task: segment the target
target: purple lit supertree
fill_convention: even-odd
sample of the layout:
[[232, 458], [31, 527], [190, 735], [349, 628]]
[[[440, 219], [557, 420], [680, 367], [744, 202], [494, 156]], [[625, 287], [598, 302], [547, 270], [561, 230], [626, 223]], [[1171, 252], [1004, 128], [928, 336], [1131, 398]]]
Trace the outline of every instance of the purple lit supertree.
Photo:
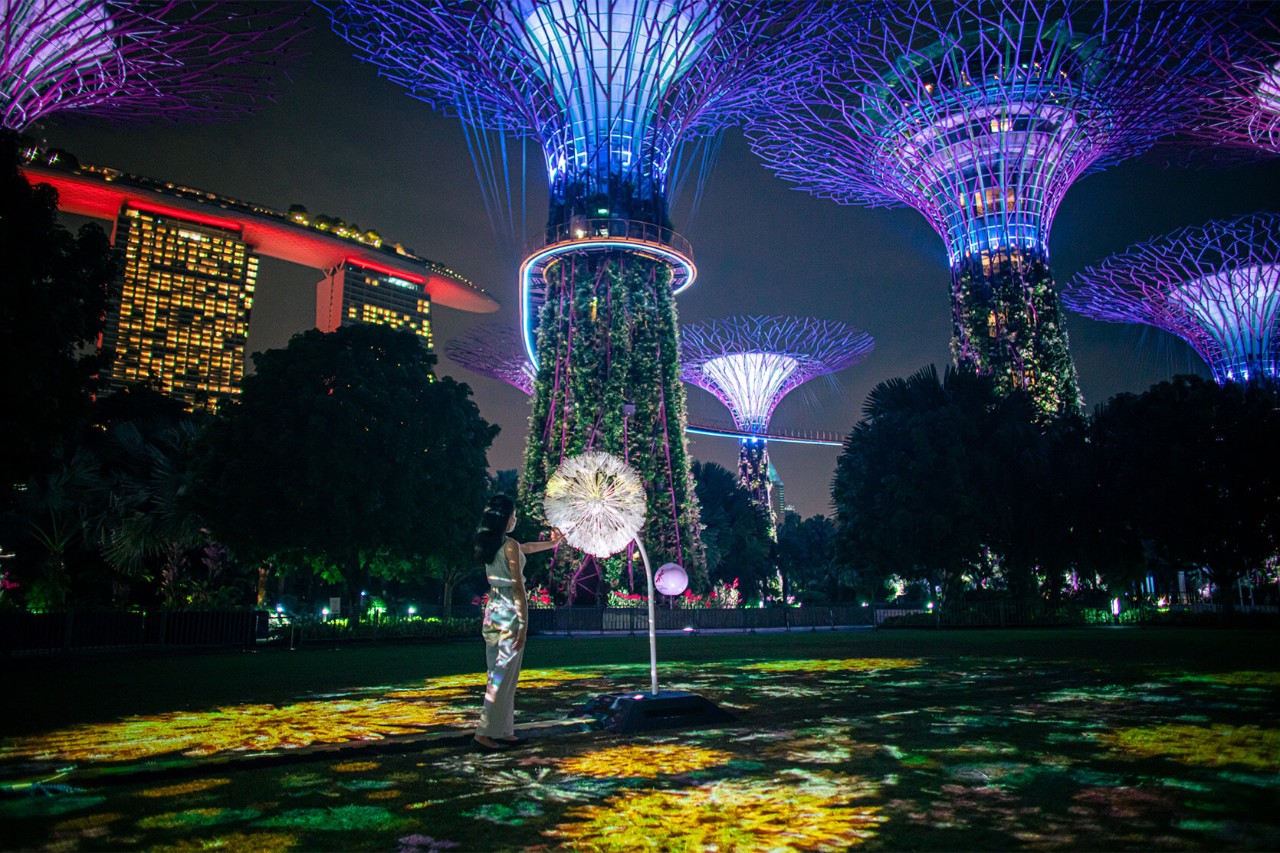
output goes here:
[[776, 537], [776, 519], [772, 510], [770, 468], [766, 437], [770, 420], [777, 405], [793, 389], [815, 377], [839, 371], [863, 360], [875, 346], [871, 336], [849, 325], [833, 321], [796, 317], [755, 317], [738, 316], [683, 326], [681, 330], [681, 373], [683, 380], [710, 392], [729, 408], [737, 428], [746, 434], [740, 440], [739, 479], [757, 504], [769, 514], [770, 533]]
[[1053, 218], [1065, 193], [1079, 178], [1141, 152], [1195, 111], [1189, 89], [1168, 82], [1191, 77], [1172, 73], [1205, 63], [1199, 48], [1220, 30], [1201, 4], [1182, 2], [1103, 2], [1099, 0], [916, 0], [892, 4], [874, 27], [830, 31], [810, 47], [813, 73], [799, 76], [788, 104], [752, 123], [747, 133], [770, 168], [818, 196], [866, 206], [907, 205], [923, 213], [944, 240], [952, 272], [953, 358], [995, 376], [1000, 387], [1028, 389], [1044, 417], [1077, 410], [1081, 399], [1048, 263], [1048, 241]]
[[[829, 11], [820, 0], [379, 0], [346, 0], [331, 10], [334, 30], [411, 95], [459, 116], [468, 126], [534, 139], [542, 150], [551, 195], [545, 242], [525, 259], [520, 274], [521, 331], [530, 360], [539, 366], [521, 486], [522, 517], [538, 517], [546, 480], [564, 458], [601, 449], [637, 465], [650, 501], [645, 539], [657, 559], [682, 563], [697, 582], [705, 577], [696, 502], [684, 440], [685, 402], [679, 375], [674, 293], [692, 284], [696, 272], [688, 242], [670, 227], [667, 200], [670, 166], [677, 146], [698, 135], [711, 133], [765, 106], [761, 94], [776, 79], [777, 65]], [[554, 569], [568, 598], [604, 591], [587, 566], [558, 553]], [[611, 558], [604, 567], [604, 581], [618, 587], [627, 561]]]
[[529, 395], [533, 393], [535, 370], [524, 353], [516, 333], [503, 324], [481, 324], [463, 335], [444, 343], [444, 352], [452, 361], [473, 372], [502, 381]]
[[303, 9], [295, 5], [253, 6], [215, 2], [116, 3], [105, 0], [0, 0], [0, 126], [21, 132], [36, 121], [53, 114], [68, 113], [123, 118], [179, 114], [186, 120], [224, 116], [250, 108], [263, 84], [270, 82], [269, 68], [283, 57], [283, 51], [304, 29], [299, 26]]
[[1264, 378], [1280, 378], [1280, 214], [1258, 213], [1185, 228], [1133, 246], [1079, 273], [1062, 295], [1066, 307], [1100, 321], [1151, 324], [1186, 340], [1204, 360], [1218, 383]]

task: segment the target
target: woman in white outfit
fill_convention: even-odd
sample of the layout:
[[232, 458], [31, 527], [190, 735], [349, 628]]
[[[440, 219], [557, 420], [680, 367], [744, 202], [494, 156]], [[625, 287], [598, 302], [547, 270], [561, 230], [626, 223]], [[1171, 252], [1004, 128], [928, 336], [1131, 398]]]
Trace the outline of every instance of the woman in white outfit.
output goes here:
[[477, 748], [488, 751], [499, 750], [522, 743], [514, 734], [514, 698], [522, 661], [527, 632], [528, 614], [523, 574], [525, 555], [557, 547], [562, 538], [559, 530], [552, 530], [550, 540], [522, 544], [506, 536], [516, 525], [514, 502], [506, 495], [496, 495], [490, 500], [475, 538], [475, 556], [485, 567], [490, 587], [481, 630], [486, 644], [488, 674], [484, 702], [474, 740]]

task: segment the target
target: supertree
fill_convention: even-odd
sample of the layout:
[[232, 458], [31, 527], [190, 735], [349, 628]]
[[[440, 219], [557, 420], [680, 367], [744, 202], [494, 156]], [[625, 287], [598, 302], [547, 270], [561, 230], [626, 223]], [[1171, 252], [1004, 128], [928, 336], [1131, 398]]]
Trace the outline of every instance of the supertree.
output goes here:
[[299, 24], [305, 8], [292, 3], [263, 6], [218, 2], [117, 3], [106, 0], [0, 0], [0, 125], [21, 132], [38, 120], [54, 114], [73, 113], [118, 119], [178, 115], [185, 121], [229, 115], [251, 108], [271, 77], [270, 71], [305, 28]]
[[1258, 213], [1185, 228], [1133, 246], [1079, 273], [1064, 292], [1063, 300], [1068, 308], [1100, 321], [1151, 324], [1185, 339], [1207, 364], [1218, 383], [1280, 377], [1280, 214]]
[[535, 373], [522, 348], [516, 333], [504, 325], [494, 323], [480, 325], [465, 334], [444, 343], [444, 352], [452, 361], [473, 372], [505, 382], [528, 395], [533, 393]]
[[766, 438], [770, 420], [777, 405], [792, 390], [812, 378], [842, 370], [864, 359], [874, 347], [872, 336], [841, 322], [799, 317], [735, 316], [703, 323], [684, 325], [681, 339], [682, 379], [713, 394], [730, 409], [736, 427], [745, 434], [740, 438], [739, 479], [757, 504], [768, 513], [770, 534], [776, 536], [776, 524], [771, 499], [770, 463]]
[[[448, 0], [388, 3], [377, 0], [347, 0], [332, 10], [334, 30], [413, 96], [459, 116], [469, 126], [535, 139], [542, 148], [551, 197], [545, 240], [521, 264], [520, 299], [525, 347], [538, 370], [521, 487], [524, 516], [537, 515], [546, 480], [562, 459], [595, 448], [623, 457], [638, 468], [649, 498], [645, 538], [656, 559], [682, 563], [696, 579], [704, 575], [695, 498], [684, 439], [685, 399], [679, 376], [674, 294], [692, 283], [696, 273], [690, 245], [670, 227], [667, 204], [669, 166], [679, 144], [739, 120], [756, 108], [794, 44], [829, 13], [821, 0]], [[603, 591], [592, 566], [558, 553], [556, 560], [568, 598]], [[619, 584], [624, 559], [603, 565], [605, 582]]]
[[1215, 32], [1214, 20], [1196, 3], [1086, 0], [918, 0], [893, 4], [871, 28], [832, 30], [811, 46], [812, 73], [799, 76], [788, 104], [748, 127], [753, 146], [774, 171], [820, 197], [869, 206], [907, 205], [923, 213], [944, 240], [952, 272], [953, 358], [995, 376], [1000, 387], [1028, 389], [1044, 417], [1079, 409], [1079, 390], [1049, 266], [1048, 241], [1053, 218], [1065, 193], [1079, 178], [1141, 152], [1195, 110], [1188, 89], [1168, 82], [1190, 78], [1158, 73], [1205, 63], [1199, 47]]

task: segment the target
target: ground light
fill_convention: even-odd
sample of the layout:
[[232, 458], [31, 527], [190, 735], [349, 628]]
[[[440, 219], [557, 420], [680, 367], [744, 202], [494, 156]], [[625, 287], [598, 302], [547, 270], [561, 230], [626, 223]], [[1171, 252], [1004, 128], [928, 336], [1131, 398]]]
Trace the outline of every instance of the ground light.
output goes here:
[[[613, 731], [628, 732], [667, 727], [717, 723], [729, 719], [729, 715], [702, 696], [681, 691], [660, 691], [658, 681], [654, 574], [648, 554], [638, 534], [645, 522], [645, 495], [639, 475], [621, 459], [596, 450], [564, 460], [548, 481], [543, 504], [548, 523], [561, 531], [569, 544], [601, 559], [610, 557], [634, 543], [642, 559], [648, 586], [648, 625], [650, 668], [650, 693], [608, 694], [592, 698], [577, 713], [593, 716], [600, 725]], [[664, 574], [675, 574], [676, 565], [663, 565]]]

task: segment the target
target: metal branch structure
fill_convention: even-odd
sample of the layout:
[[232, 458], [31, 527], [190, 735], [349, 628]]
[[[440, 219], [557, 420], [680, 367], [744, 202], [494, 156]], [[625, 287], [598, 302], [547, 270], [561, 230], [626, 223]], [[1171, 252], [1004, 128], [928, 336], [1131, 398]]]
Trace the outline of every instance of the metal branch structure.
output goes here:
[[187, 121], [225, 117], [248, 111], [263, 99], [273, 80], [273, 68], [287, 57], [295, 39], [307, 30], [301, 23], [304, 8], [296, 4], [258, 5], [218, 2], [117, 3], [106, 0], [0, 0], [0, 126], [20, 132], [42, 118], [67, 113], [122, 119], [175, 116]]
[[1063, 295], [1064, 304], [1072, 310], [1100, 321], [1148, 324], [1184, 338], [1208, 365], [1216, 382], [1244, 382], [1259, 378], [1280, 378], [1280, 214], [1258, 213], [1185, 228], [1133, 246], [1079, 273]]
[[711, 393], [728, 407], [738, 428], [748, 434], [740, 439], [739, 478], [756, 503], [768, 512], [771, 532], [776, 530], [769, 473], [770, 463], [765, 436], [775, 407], [792, 390], [812, 378], [842, 370], [863, 360], [875, 346], [871, 335], [841, 322], [799, 317], [736, 316], [703, 323], [684, 325], [681, 330], [681, 373], [684, 380]]
[[506, 326], [498, 324], [481, 324], [463, 335], [445, 342], [443, 350], [451, 360], [472, 372], [505, 382], [530, 396], [533, 392], [535, 373], [522, 348], [517, 334]]
[[[763, 110], [781, 64], [804, 38], [834, 14], [822, 0], [398, 0], [344, 0], [330, 10], [335, 32], [412, 96], [458, 116], [468, 127], [533, 139], [541, 146], [551, 196], [545, 238], [528, 254], [520, 270], [521, 329], [527, 354], [538, 369], [521, 489], [525, 517], [536, 517], [547, 479], [563, 459], [591, 450], [604, 450], [637, 465], [648, 490], [649, 508], [645, 539], [658, 559], [683, 564], [697, 579], [704, 563], [698, 535], [698, 514], [683, 436], [686, 422], [684, 392], [679, 376], [674, 295], [697, 277], [691, 248], [668, 219], [669, 168], [677, 146]], [[564, 587], [570, 602], [580, 592], [600, 595], [605, 583], [587, 584], [588, 570], [572, 567]], [[597, 575], [616, 587], [617, 570]]]
[[952, 273], [953, 358], [995, 376], [1001, 388], [1027, 388], [1045, 416], [1077, 410], [1081, 399], [1048, 262], [1052, 220], [1066, 192], [1079, 178], [1141, 152], [1195, 112], [1190, 90], [1170, 83], [1195, 77], [1177, 73], [1200, 67], [1216, 22], [1197, 3], [1087, 0], [918, 0], [891, 4], [874, 27], [831, 31], [811, 46], [812, 73], [800, 76], [787, 104], [748, 127], [753, 146], [773, 171], [816, 195], [849, 204], [913, 207], [926, 217], [945, 242]]

